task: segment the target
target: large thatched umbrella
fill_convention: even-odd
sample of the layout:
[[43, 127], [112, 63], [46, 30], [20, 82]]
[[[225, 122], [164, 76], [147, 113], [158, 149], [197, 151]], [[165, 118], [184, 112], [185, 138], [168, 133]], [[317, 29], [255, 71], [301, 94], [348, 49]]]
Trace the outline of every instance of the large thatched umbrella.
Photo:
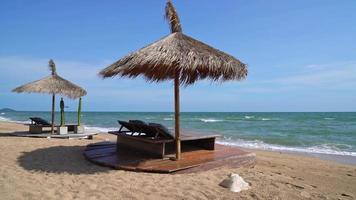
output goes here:
[[56, 67], [54, 62], [51, 59], [49, 62], [49, 67], [51, 71], [51, 75], [44, 78], [40, 80], [34, 81], [14, 89], [13, 92], [21, 93], [25, 92], [30, 93], [45, 93], [52, 94], [52, 122], [51, 133], [54, 133], [54, 120], [55, 102], [55, 95], [58, 94], [74, 99], [81, 97], [86, 95], [86, 91], [80, 87], [59, 76], [56, 71]]
[[180, 115], [179, 100], [179, 84], [186, 85], [192, 84], [198, 80], [208, 78], [214, 81], [239, 80], [244, 79], [247, 75], [247, 66], [232, 56], [201, 42], [183, 34], [178, 15], [171, 1], [168, 0], [166, 5], [165, 14], [166, 18], [170, 24], [171, 34], [143, 48], [124, 57], [101, 71], [100, 74], [102, 77], [125, 76], [132, 78], [142, 75], [149, 81], [156, 82], [167, 80], [174, 79], [175, 103], [175, 130], [176, 152], [176, 159], [180, 159], [180, 148], [179, 119]]

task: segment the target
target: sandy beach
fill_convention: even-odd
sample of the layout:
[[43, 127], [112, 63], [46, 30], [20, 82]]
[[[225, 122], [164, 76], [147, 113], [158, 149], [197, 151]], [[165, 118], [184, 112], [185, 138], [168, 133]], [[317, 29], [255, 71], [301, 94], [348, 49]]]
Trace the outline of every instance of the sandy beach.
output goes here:
[[[252, 168], [240, 168], [236, 169], [222, 168], [191, 174], [170, 175], [129, 172], [97, 166], [85, 160], [82, 153], [87, 144], [100, 141], [113, 139], [110, 135], [100, 134], [92, 140], [62, 139], [45, 139], [12, 137], [7, 134], [16, 131], [23, 131], [28, 128], [24, 125], [0, 121], [0, 199], [356, 199], [356, 166], [342, 164], [311, 157], [278, 152], [256, 151], [257, 159], [256, 165]], [[237, 173], [241, 176], [251, 185], [251, 189], [240, 193], [233, 193], [217, 185], [230, 173]]]

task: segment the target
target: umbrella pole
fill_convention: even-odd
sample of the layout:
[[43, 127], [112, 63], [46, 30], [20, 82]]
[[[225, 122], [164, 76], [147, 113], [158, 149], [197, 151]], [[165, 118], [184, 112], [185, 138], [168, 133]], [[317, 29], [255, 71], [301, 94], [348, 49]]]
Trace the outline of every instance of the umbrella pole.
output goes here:
[[181, 156], [181, 152], [180, 133], [180, 114], [179, 89], [179, 75], [180, 74], [176, 73], [174, 82], [174, 86], [175, 104], [175, 134], [176, 152], [176, 160], [179, 160]]
[[52, 97], [52, 123], [51, 130], [51, 134], [54, 134], [54, 127], [55, 113], [54, 114], [55, 110], [55, 95], [53, 92]]

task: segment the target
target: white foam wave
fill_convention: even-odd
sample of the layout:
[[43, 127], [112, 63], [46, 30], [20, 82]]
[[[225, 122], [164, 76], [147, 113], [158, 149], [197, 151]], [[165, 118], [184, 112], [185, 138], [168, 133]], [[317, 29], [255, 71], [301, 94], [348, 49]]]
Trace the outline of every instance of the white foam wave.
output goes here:
[[30, 124], [32, 122], [29, 120], [25, 120], [27, 121], [14, 121], [14, 122], [22, 124]]
[[27, 124], [32, 122], [29, 120], [22, 121], [14, 120], [10, 119], [12, 118], [0, 117], [0, 121], [7, 122], [12, 122], [22, 124]]
[[7, 122], [11, 120], [5, 117], [0, 117], [0, 121], [6, 121]]
[[168, 121], [172, 121], [174, 119], [170, 117], [168, 118], [163, 118], [163, 120]]
[[214, 119], [210, 118], [208, 119], [198, 119], [201, 121], [207, 123], [217, 122], [221, 122], [225, 120]]
[[270, 121], [272, 119], [268, 118], [261, 118], [262, 121]]
[[88, 126], [84, 126], [86, 132], [94, 133], [98, 133], [98, 132], [102, 133], [106, 133], [110, 131], [114, 131], [119, 129], [116, 127], [104, 128], [104, 127]]
[[338, 145], [331, 144], [327, 144], [309, 147], [288, 147], [280, 145], [267, 144], [263, 142], [258, 140], [252, 141], [240, 140], [242, 139], [231, 141], [233, 140], [229, 139], [227, 140], [221, 141], [217, 141], [217, 143], [225, 145], [233, 146], [246, 147], [244, 148], [258, 149], [276, 151], [287, 151], [294, 152], [309, 153], [326, 154], [333, 155], [354, 156], [356, 157], [356, 152], [344, 151], [343, 151], [336, 147]]
[[245, 119], [252, 119], [256, 117], [253, 116], [244, 116]]
[[3, 113], [2, 111], [1, 115], [5, 115], [4, 111]]
[[334, 120], [336, 118], [325, 117], [327, 118], [323, 118], [326, 120]]

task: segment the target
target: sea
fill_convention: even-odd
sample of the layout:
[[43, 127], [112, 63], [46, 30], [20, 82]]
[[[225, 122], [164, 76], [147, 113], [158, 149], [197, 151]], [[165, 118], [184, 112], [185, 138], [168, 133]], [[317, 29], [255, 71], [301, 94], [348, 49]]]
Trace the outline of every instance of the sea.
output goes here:
[[[351, 157], [356, 160], [356, 112], [272, 112], [268, 113], [244, 112], [183, 112], [181, 115], [181, 129], [212, 134], [219, 134], [222, 136], [218, 139], [218, 143], [234, 146], [257, 149], [279, 151], [288, 151], [306, 153], [344, 156]], [[166, 112], [82, 112], [82, 122], [85, 126], [86, 131], [91, 132], [107, 132], [111, 130], [117, 130], [119, 127], [117, 120], [125, 120], [136, 119], [148, 122], [160, 123], [170, 128], [174, 127], [174, 113]], [[11, 121], [19, 123], [29, 123], [29, 117], [35, 116], [50, 120], [51, 112], [39, 112], [29, 111], [23, 112], [17, 111], [15, 112], [4, 112], [0, 113], [0, 121]], [[66, 123], [77, 123], [77, 112], [66, 112]], [[59, 122], [59, 113], [56, 113], [57, 124]]]

